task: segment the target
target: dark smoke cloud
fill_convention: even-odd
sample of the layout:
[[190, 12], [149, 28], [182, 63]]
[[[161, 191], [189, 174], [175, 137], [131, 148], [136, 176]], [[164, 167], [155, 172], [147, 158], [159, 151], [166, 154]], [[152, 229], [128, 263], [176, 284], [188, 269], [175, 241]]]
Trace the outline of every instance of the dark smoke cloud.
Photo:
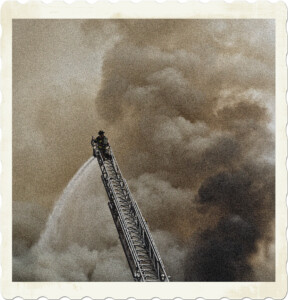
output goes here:
[[[274, 37], [274, 22], [270, 20], [49, 20], [35, 21], [17, 20], [13, 27], [13, 138], [18, 143], [13, 143], [13, 200], [34, 203], [50, 208], [73, 175], [91, 154], [89, 147], [89, 136], [99, 129], [106, 131], [122, 171], [151, 229], [169, 274], [175, 280], [221, 280], [274, 280], [274, 218], [275, 214], [274, 171]], [[13, 271], [15, 280], [129, 280], [129, 273], [118, 239], [112, 236], [115, 229], [101, 190], [86, 187], [74, 195], [59, 227], [60, 236], [49, 251], [42, 254], [32, 249], [40, 233], [31, 233], [28, 225], [24, 231], [19, 230], [20, 222], [15, 222], [15, 244], [19, 243]], [[71, 269], [68, 263], [83, 252], [83, 258]], [[99, 219], [91, 223], [92, 218], [82, 219], [92, 211]], [[32, 260], [37, 261], [31, 272], [25, 273]], [[101, 225], [105, 224], [108, 235], [102, 234]], [[19, 210], [12, 216], [18, 219]], [[81, 200], [88, 199], [82, 207]], [[110, 267], [118, 263], [119, 268]]]
[[[254, 223], [259, 232], [265, 233], [267, 225], [272, 220], [275, 213], [275, 206], [274, 202], [275, 194], [275, 186], [274, 167], [267, 165], [261, 167], [252, 163], [248, 166], [245, 166], [240, 170], [232, 172], [222, 172], [212, 177], [207, 178], [202, 184], [198, 192], [198, 201], [207, 205], [211, 203], [222, 206], [229, 214], [235, 214], [240, 215], [243, 219], [248, 219], [250, 223]], [[264, 219], [266, 215], [267, 220]]]
[[[201, 280], [208, 281], [230, 281], [255, 280], [251, 263], [248, 258], [257, 251], [257, 241], [263, 239], [270, 243], [273, 239], [273, 234], [270, 229], [274, 227], [275, 204], [274, 202], [275, 196], [274, 191], [275, 189], [273, 169], [266, 166], [262, 168], [252, 163], [250, 166], [234, 172], [222, 172], [212, 177], [207, 178], [202, 184], [198, 192], [198, 196], [197, 200], [209, 209], [214, 205], [220, 206], [225, 215], [219, 222], [216, 228], [207, 230], [198, 235], [191, 248], [192, 250], [187, 260], [185, 279], [195, 281]], [[273, 280], [273, 273], [271, 277]]]
[[185, 279], [189, 281], [239, 281], [243, 280], [248, 281], [253, 280], [252, 268], [248, 262], [247, 257], [256, 250], [255, 242], [257, 238], [257, 232], [251, 224], [245, 221], [240, 217], [236, 215], [233, 215], [225, 219], [220, 220], [217, 227], [213, 230], [207, 230], [201, 233], [199, 237], [194, 242], [192, 249], [188, 257], [188, 263], [185, 268]]

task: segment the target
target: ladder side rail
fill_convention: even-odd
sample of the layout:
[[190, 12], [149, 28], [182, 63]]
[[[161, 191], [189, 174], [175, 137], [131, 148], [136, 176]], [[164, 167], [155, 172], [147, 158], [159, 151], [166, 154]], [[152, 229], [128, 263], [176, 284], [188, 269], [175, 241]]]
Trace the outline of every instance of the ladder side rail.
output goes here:
[[123, 176], [116, 159], [113, 153], [111, 147], [110, 154], [112, 159], [114, 168], [116, 173], [118, 172], [120, 175], [124, 183], [126, 189], [128, 193], [130, 199], [135, 211], [135, 214], [142, 228], [146, 234], [147, 237], [151, 246], [151, 252], [153, 252], [153, 258], [154, 256], [153, 262], [155, 266], [156, 270], [159, 275], [159, 279], [161, 280], [159, 272], [160, 272], [164, 275], [165, 281], [169, 281], [168, 276], [165, 271], [164, 266], [157, 248], [150, 232], [147, 224], [144, 220], [143, 216], [136, 201], [134, 199], [127, 183]]
[[[160, 271], [161, 273], [162, 274], [163, 274], [166, 281], [169, 281], [168, 276], [164, 268], [164, 266], [157, 248], [156, 247], [156, 246], [146, 223], [147, 222], [141, 221], [142, 225], [149, 241], [149, 243], [151, 246], [151, 251], [153, 254], [153, 260], [155, 267], [159, 274]], [[142, 214], [136, 202], [134, 202], [136, 207], [136, 213]]]
[[135, 209], [136, 214], [142, 226], [140, 226], [144, 229], [144, 233], [145, 232], [150, 244], [151, 244], [152, 252], [154, 252], [155, 262], [154, 263], [157, 270], [161, 268], [162, 274], [166, 277], [164, 278], [168, 280], [168, 276], [165, 271], [164, 266], [157, 248], [155, 244], [151, 234], [148, 228], [148, 226], [146, 222], [145, 222], [142, 214], [136, 201], [134, 200], [128, 185], [125, 179], [124, 180], [125, 186], [127, 190], [132, 203]]
[[[122, 211], [118, 202], [117, 196], [115, 193], [111, 183], [109, 179], [108, 173], [104, 164], [104, 162], [101, 154], [99, 150], [97, 149], [98, 150], [96, 153], [97, 159], [101, 169], [103, 176], [105, 173], [106, 177], [106, 179], [104, 176], [105, 182], [106, 180], [107, 187], [109, 187], [112, 192], [112, 193], [114, 200], [114, 204], [117, 210], [119, 216], [118, 216], [121, 228], [123, 232], [127, 242], [129, 250], [130, 251], [135, 263], [137, 270], [140, 274], [141, 278], [145, 278], [143, 273], [140, 267], [138, 256], [132, 241], [128, 232], [128, 230], [125, 223], [124, 218]], [[109, 198], [109, 194], [107, 193], [108, 194], [108, 198]]]

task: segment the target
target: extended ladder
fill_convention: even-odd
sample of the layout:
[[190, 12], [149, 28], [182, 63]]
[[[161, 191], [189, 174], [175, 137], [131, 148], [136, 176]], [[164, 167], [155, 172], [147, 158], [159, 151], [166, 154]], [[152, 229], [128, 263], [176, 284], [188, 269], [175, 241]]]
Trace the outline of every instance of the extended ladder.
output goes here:
[[97, 159], [102, 173], [101, 177], [107, 193], [109, 200], [108, 204], [115, 224], [118, 232], [121, 243], [135, 281], [170, 281], [165, 271], [164, 266], [145, 220], [144, 219], [136, 202], [132, 196], [126, 181], [123, 176], [111, 149], [110, 147], [110, 155], [111, 159], [104, 159], [96, 144], [92, 142], [93, 150], [93, 154]]

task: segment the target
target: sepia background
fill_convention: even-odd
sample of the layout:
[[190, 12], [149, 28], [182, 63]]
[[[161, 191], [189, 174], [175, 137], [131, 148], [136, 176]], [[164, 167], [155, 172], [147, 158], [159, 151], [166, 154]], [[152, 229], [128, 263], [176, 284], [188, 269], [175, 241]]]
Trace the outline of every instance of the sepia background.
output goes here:
[[176, 281], [273, 281], [275, 269], [274, 236], [275, 200], [274, 131], [275, 33], [273, 20], [13, 20], [13, 281], [132, 281], [131, 275], [110, 214], [96, 161], [91, 164], [80, 181], [67, 196], [64, 208], [56, 218], [49, 218], [54, 206], [74, 174], [92, 155], [89, 139], [101, 129], [105, 130], [122, 171], [148, 223], [169, 275]]

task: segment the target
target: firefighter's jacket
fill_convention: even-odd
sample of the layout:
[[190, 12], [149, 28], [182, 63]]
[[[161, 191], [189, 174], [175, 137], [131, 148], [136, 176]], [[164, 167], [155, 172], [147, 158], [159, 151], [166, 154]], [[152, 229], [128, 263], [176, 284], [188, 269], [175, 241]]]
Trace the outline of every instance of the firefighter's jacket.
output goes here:
[[102, 137], [98, 136], [95, 140], [95, 141], [97, 144], [99, 149], [104, 149], [102, 150], [106, 149], [107, 146], [109, 146], [108, 139], [108, 138], [104, 136]]

